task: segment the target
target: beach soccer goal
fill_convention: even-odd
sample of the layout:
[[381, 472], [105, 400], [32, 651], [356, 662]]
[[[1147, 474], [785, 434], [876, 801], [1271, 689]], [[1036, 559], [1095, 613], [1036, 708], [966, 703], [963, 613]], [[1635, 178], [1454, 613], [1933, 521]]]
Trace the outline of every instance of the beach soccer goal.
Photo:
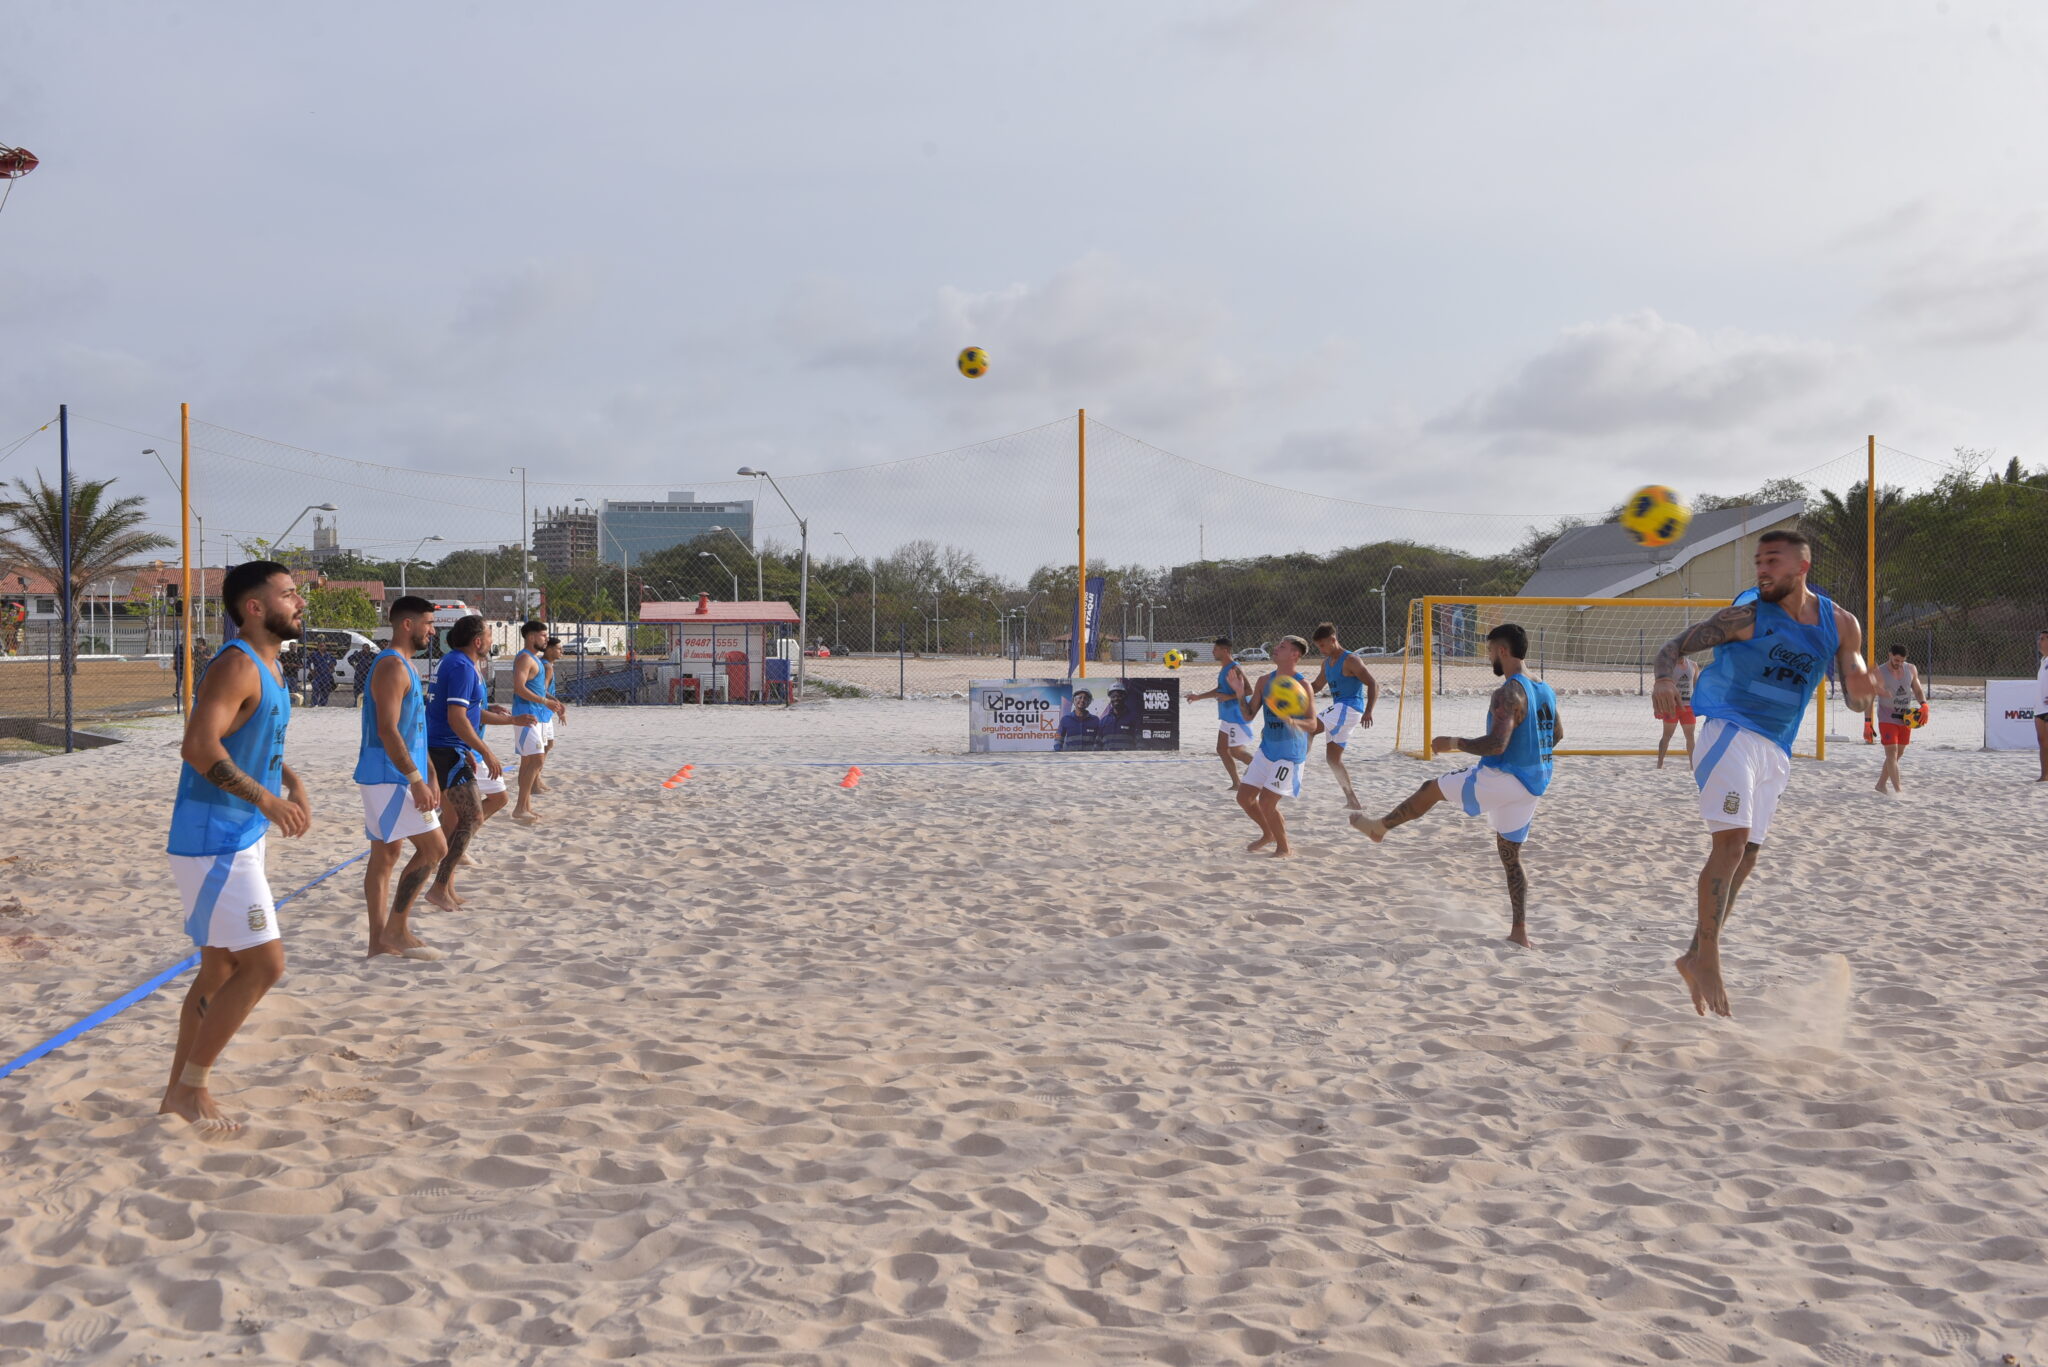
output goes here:
[[[1730, 603], [1726, 598], [1550, 598], [1433, 596], [1411, 600], [1407, 639], [1400, 663], [1395, 749], [1415, 757], [1428, 757], [1430, 737], [1435, 734], [1478, 735], [1486, 731], [1485, 705], [1498, 683], [1487, 660], [1486, 636], [1496, 626], [1512, 621], [1529, 635], [1527, 671], [1556, 690], [1564, 738], [1557, 755], [1655, 755], [1663, 724], [1652, 713], [1655, 655], [1666, 642]], [[1825, 759], [1828, 689], [1824, 675], [1793, 751], [1801, 757]], [[1672, 736], [1672, 754], [1684, 756], [1683, 732]], [[1711, 656], [1691, 657], [1703, 669]]]

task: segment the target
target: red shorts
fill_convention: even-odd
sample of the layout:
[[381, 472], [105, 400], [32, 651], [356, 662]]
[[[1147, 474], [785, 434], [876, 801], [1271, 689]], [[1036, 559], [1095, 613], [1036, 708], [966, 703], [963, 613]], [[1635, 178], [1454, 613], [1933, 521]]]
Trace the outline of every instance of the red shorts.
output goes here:
[[1890, 746], [1907, 746], [1911, 740], [1912, 728], [1906, 725], [1885, 722], [1878, 725], [1880, 744]]
[[1666, 719], [1681, 725], [1693, 725], [1697, 721], [1692, 709], [1686, 705], [1681, 705], [1672, 716]]

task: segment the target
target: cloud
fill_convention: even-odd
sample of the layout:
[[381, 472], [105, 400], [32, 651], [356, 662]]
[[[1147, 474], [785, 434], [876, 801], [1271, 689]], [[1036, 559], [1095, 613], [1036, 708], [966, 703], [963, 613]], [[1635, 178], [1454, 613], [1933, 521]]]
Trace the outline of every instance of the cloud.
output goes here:
[[1705, 333], [1647, 310], [1571, 327], [1501, 384], [1473, 396], [1431, 425], [1442, 432], [1553, 434], [1563, 436], [1602, 436], [1672, 428], [1720, 430], [1764, 422], [1822, 393], [1850, 353], [1833, 343], [1749, 334], [1733, 330]]
[[1927, 344], [1950, 346], [1977, 346], [2007, 343], [2048, 331], [2048, 214], [2038, 212], [2018, 217], [1991, 237], [1974, 243], [1959, 243], [1921, 255], [1897, 268], [1875, 303], [1878, 315]]

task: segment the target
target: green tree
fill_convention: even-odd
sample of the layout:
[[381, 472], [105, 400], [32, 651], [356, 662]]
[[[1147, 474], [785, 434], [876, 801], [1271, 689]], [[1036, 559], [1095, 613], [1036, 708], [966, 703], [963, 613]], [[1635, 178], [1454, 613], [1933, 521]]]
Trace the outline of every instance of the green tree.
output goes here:
[[307, 626], [312, 627], [355, 630], [367, 634], [374, 633], [379, 626], [376, 608], [366, 593], [354, 587], [337, 588], [318, 586], [305, 589]]
[[0, 537], [0, 558], [25, 565], [67, 592], [72, 606], [70, 628], [64, 646], [68, 658], [76, 653], [80, 597], [91, 583], [128, 568], [152, 551], [170, 548], [174, 543], [167, 537], [139, 529], [147, 517], [142, 496], [110, 497], [113, 479], [75, 482], [71, 502], [71, 581], [66, 585], [61, 574], [64, 521], [60, 488], [49, 485], [38, 471], [33, 482], [17, 478], [0, 501], [0, 521], [13, 521], [14, 528]]

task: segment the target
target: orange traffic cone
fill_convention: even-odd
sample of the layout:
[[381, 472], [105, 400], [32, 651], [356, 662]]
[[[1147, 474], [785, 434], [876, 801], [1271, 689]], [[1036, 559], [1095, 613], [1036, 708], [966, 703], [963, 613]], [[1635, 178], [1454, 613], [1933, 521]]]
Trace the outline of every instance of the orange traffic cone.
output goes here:
[[839, 785], [843, 789], [852, 789], [858, 786], [862, 775], [860, 768], [856, 766], [851, 766]]
[[669, 779], [663, 782], [662, 786], [666, 789], [673, 789], [679, 786], [692, 775], [694, 764], [685, 764]]

